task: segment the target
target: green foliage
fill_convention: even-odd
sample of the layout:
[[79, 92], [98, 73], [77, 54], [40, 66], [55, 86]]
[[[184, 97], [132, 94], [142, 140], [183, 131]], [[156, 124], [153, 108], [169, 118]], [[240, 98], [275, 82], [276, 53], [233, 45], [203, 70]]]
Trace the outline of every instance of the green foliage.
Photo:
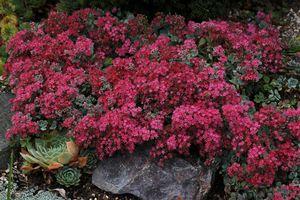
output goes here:
[[86, 150], [81, 150], [80, 153], [80, 157], [87, 157], [87, 162], [83, 169], [83, 171], [88, 173], [92, 170], [97, 166], [98, 158], [97, 158], [95, 149], [84, 149]]
[[13, 187], [13, 170], [14, 156], [14, 152], [12, 149], [10, 157], [9, 172], [9, 177], [8, 177], [9, 179], [7, 191], [7, 200], [11, 200], [11, 198]]
[[3, 69], [4, 61], [3, 63], [2, 58], [0, 58], [0, 77], [2, 75], [4, 68]]
[[289, 59], [287, 62], [286, 69], [286, 73], [291, 74], [292, 74], [299, 77], [300, 71], [300, 36], [297, 37], [292, 39], [288, 42], [288, 48], [283, 52], [287, 57]]
[[7, 54], [5, 50], [5, 43], [18, 31], [17, 24], [17, 20], [16, 16], [12, 15], [6, 15], [0, 22], [0, 30], [1, 36], [0, 40], [2, 40], [4, 44], [0, 46], [0, 76], [3, 72], [3, 66], [5, 63], [7, 58]]
[[300, 36], [297, 37], [290, 40], [288, 46], [289, 46], [286, 52], [288, 54], [293, 55], [299, 52], [300, 52]]
[[0, 15], [4, 16], [10, 14], [12, 14], [14, 12], [15, 8], [15, 6], [11, 0], [0, 0]]
[[75, 10], [82, 8], [89, 7], [109, 9], [109, 10], [115, 7], [121, 8], [123, 10], [130, 11], [134, 13], [142, 13], [147, 15], [153, 17], [156, 12], [175, 13], [183, 15], [188, 18], [193, 19], [206, 19], [213, 18], [219, 16], [225, 16], [228, 11], [234, 6], [237, 5], [238, 0], [232, 1], [234, 2], [223, 0], [212, 1], [196, 0], [155, 0], [151, 1], [147, 0], [138, 1], [130, 0], [104, 0], [100, 1], [96, 0], [60, 0], [57, 5], [57, 9], [60, 11], [71, 13], [74, 9]]
[[133, 0], [64, 0], [59, 0], [57, 6], [57, 10], [70, 13], [75, 10], [88, 7], [106, 9], [110, 10], [116, 7], [122, 10], [131, 12], [136, 14], [141, 12], [151, 18], [158, 12], [162, 12], [166, 14], [177, 14], [182, 15], [188, 19], [199, 20], [205, 20], [217, 18], [228, 18], [230, 11], [239, 10], [238, 20], [245, 20], [251, 18], [256, 15], [257, 11], [262, 10], [266, 12], [272, 12], [272, 15], [275, 16], [278, 22], [282, 22], [281, 18], [287, 10], [286, 2], [282, 0], [271, 1], [261, 1], [251, 0], [247, 1], [239, 0], [231, 0], [233, 1], [223, 0], [208, 1], [202, 0], [141, 0], [139, 1]]
[[17, 34], [18, 28], [15, 26], [17, 25], [11, 24], [5, 24], [1, 26], [1, 37], [2, 37], [4, 41], [8, 41], [16, 32]]
[[[9, 184], [5, 179], [1, 179], [0, 182], [0, 200], [7, 200], [8, 192], [9, 194], [8, 190]], [[11, 187], [12, 187], [11, 192], [12, 193], [14, 193], [15, 192], [17, 187], [15, 183], [13, 183]]]
[[18, 17], [22, 22], [32, 20], [39, 19], [42, 17], [46, 16], [50, 7], [46, 5], [49, 4], [53, 4], [57, 1], [55, 0], [0, 0], [0, 15], [4, 16], [9, 15], [14, 15]]
[[97, 2], [94, 0], [89, 1], [87, 0], [61, 0], [57, 3], [56, 7], [58, 11], [70, 13], [75, 10], [86, 7], [89, 7], [91, 2]]
[[77, 157], [78, 152], [78, 148], [72, 140], [60, 135], [53, 134], [49, 134], [46, 138], [38, 138], [34, 139], [34, 142], [31, 142], [30, 139], [21, 141], [21, 145], [29, 152], [23, 152], [19, 154], [23, 157], [25, 161], [23, 164], [22, 169], [25, 173], [30, 171], [34, 169], [33, 164], [37, 165], [46, 169], [50, 170], [59, 168], [67, 164], [72, 160]]
[[47, 0], [10, 0], [14, 6], [15, 10], [15, 13], [20, 17], [22, 21], [26, 21], [35, 18], [33, 17], [37, 17], [37, 15], [42, 14], [42, 12], [47, 2]]
[[1, 15], [0, 22], [0, 34], [1, 32], [0, 41], [1, 44], [0, 49], [0, 75], [2, 75], [3, 71], [3, 66], [6, 61], [7, 55], [5, 51], [5, 44], [18, 30], [17, 26], [18, 22], [17, 18], [14, 14], [15, 7], [13, 3], [9, 0], [0, 0], [0, 17]]
[[293, 77], [289, 77], [285, 75], [276, 75], [272, 77], [268, 76], [265, 75], [260, 81], [250, 88], [246, 88], [249, 92], [251, 89], [255, 92], [254, 97], [254, 102], [261, 105], [271, 104], [286, 108], [292, 107], [296, 107], [298, 102], [299, 98], [300, 85], [298, 79]]
[[74, 186], [75, 186], [79, 185], [81, 174], [80, 170], [73, 168], [68, 167], [61, 169], [56, 175], [56, 179], [58, 183], [67, 187]]
[[225, 199], [232, 200], [237, 200], [241, 199], [250, 200], [261, 200], [272, 199], [273, 193], [272, 189], [264, 189], [264, 191], [259, 190], [254, 188], [248, 189], [244, 189], [247, 188], [247, 183], [245, 182], [238, 182], [235, 178], [227, 179], [225, 177], [225, 191], [227, 195], [227, 198]]

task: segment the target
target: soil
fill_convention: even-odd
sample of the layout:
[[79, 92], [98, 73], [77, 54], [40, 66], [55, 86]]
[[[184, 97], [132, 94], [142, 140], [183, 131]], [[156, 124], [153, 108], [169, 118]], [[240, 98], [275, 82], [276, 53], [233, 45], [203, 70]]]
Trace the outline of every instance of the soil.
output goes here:
[[[138, 198], [132, 195], [128, 194], [121, 195], [117, 195], [107, 192], [104, 191], [98, 188], [92, 184], [91, 175], [87, 174], [83, 174], [80, 186], [67, 188], [61, 186], [57, 184], [52, 181], [51, 185], [46, 183], [45, 184], [45, 180], [42, 175], [43, 174], [38, 175], [38, 174], [34, 175], [34, 174], [28, 177], [28, 182], [29, 182], [31, 186], [33, 182], [35, 184], [33, 185], [38, 185], [44, 190], [53, 190], [58, 188], [61, 189], [61, 188], [65, 189], [67, 198], [69, 198], [73, 200], [139, 200]], [[38, 178], [38, 177], [42, 177], [43, 178]]]

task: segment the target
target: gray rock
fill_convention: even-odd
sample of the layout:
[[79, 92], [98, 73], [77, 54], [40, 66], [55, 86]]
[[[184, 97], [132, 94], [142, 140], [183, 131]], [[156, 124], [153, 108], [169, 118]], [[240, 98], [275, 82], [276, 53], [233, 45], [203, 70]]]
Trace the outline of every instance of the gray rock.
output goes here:
[[132, 194], [145, 200], [176, 200], [180, 199], [189, 200], [200, 200], [205, 198], [211, 187], [212, 179], [212, 171], [204, 168], [199, 164], [192, 165], [191, 163], [179, 158], [175, 158], [165, 163], [164, 167], [158, 166], [156, 162], [151, 160], [146, 150], [137, 150], [132, 154], [117, 155], [100, 162], [93, 174], [92, 180], [93, 184], [103, 190], [118, 194]]
[[4, 169], [8, 166], [7, 165], [9, 158], [9, 148], [8, 143], [5, 138], [5, 134], [7, 130], [11, 125], [11, 121], [10, 121], [12, 114], [11, 110], [10, 112], [10, 106], [11, 108], [9, 101], [13, 96], [11, 94], [5, 93], [1, 93], [0, 96], [0, 169]]

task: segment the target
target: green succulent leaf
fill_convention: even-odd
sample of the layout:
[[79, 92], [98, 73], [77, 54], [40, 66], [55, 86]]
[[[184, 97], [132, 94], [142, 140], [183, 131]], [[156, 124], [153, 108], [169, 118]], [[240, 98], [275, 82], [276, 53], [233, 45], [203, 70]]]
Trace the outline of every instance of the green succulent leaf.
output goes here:
[[40, 130], [45, 131], [47, 130], [48, 122], [45, 120], [41, 120], [37, 122], [39, 123], [38, 124], [40, 128]]
[[297, 86], [299, 82], [298, 79], [293, 78], [289, 78], [287, 84], [288, 88], [291, 89], [295, 89]]
[[263, 93], [261, 92], [258, 93], [260, 94], [255, 95], [254, 101], [257, 103], [261, 103], [264, 102], [265, 98]]
[[205, 43], [206, 45], [206, 41], [207, 42], [205, 38], [201, 38], [198, 44], [199, 47], [202, 47]]
[[265, 83], [269, 83], [270, 81], [270, 77], [266, 76], [264, 76], [263, 79]]
[[52, 135], [48, 136], [44, 138], [35, 138], [34, 142], [26, 141], [22, 142], [24, 147], [29, 153], [21, 153], [21, 155], [25, 161], [31, 164], [35, 164], [39, 165], [44, 168], [49, 169], [54, 165], [57, 166], [62, 166], [68, 164], [73, 158], [77, 156], [78, 152], [73, 150], [72, 153], [68, 147], [68, 144], [72, 144], [76, 151], [76, 145], [71, 139], [67, 139], [66, 137], [58, 135], [50, 136]]

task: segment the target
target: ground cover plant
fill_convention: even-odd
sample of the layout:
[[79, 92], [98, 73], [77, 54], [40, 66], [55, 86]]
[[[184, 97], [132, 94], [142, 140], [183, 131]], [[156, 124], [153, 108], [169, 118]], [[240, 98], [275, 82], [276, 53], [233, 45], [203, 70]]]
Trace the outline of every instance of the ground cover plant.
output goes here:
[[[270, 2], [270, 1], [259, 2], [257, 1], [239, 1], [241, 0], [229, 1], [219, 0], [214, 2], [194, 0], [187, 1], [177, 0], [150, 1], [144, 0], [139, 2], [118, 0], [119, 1], [75, 0], [2, 0], [0, 3], [0, 15], [1, 41], [0, 56], [1, 60], [0, 65], [0, 74], [2, 74], [2, 66], [6, 61], [6, 57], [5, 46], [10, 37], [16, 33], [17, 31], [27, 27], [26, 22], [35, 21], [39, 21], [47, 16], [50, 10], [53, 9], [64, 12], [71, 13], [76, 10], [84, 8], [101, 8], [105, 10], [109, 10], [119, 8], [118, 15], [123, 15], [129, 11], [135, 13], [142, 13], [151, 18], [158, 12], [171, 13], [177, 13], [182, 15], [189, 19], [197, 20], [220, 19], [226, 19], [226, 16], [231, 16], [231, 18], [238, 18], [235, 20], [244, 20], [247, 18], [252, 18], [258, 10], [263, 10], [267, 12], [272, 12], [277, 22], [281, 23], [280, 17], [287, 12], [287, 2], [279, 0]], [[237, 16], [236, 12], [240, 12]], [[294, 1], [288, 2], [293, 3]]]
[[[105, 159], [118, 151], [133, 152], [137, 144], [152, 143], [151, 156], [163, 165], [163, 161], [177, 155], [188, 155], [196, 152], [206, 165], [222, 167], [227, 193], [233, 198], [238, 192], [250, 199], [294, 199], [299, 192], [299, 165], [300, 111], [295, 104], [290, 104], [289, 109], [281, 110], [271, 105], [263, 106], [254, 95], [247, 96], [247, 92], [256, 82], [267, 81], [267, 77], [284, 70], [282, 54], [283, 46], [279, 39], [279, 31], [270, 24], [270, 16], [263, 13], [258, 13], [256, 20], [248, 24], [214, 20], [197, 23], [193, 21], [186, 22], [182, 16], [158, 14], [152, 21], [148, 21], [144, 15], [129, 15], [124, 18], [117, 18], [115, 10], [109, 13], [100, 10], [84, 9], [69, 15], [52, 11], [47, 19], [32, 25], [31, 29], [18, 32], [7, 45], [8, 58], [4, 74], [15, 96], [12, 103], [15, 114], [12, 118], [12, 127], [7, 133], [7, 138], [11, 140], [17, 139], [38, 138], [53, 130], [73, 138], [81, 148], [96, 147], [98, 159]], [[291, 88], [299, 88], [298, 83], [293, 83]]]

